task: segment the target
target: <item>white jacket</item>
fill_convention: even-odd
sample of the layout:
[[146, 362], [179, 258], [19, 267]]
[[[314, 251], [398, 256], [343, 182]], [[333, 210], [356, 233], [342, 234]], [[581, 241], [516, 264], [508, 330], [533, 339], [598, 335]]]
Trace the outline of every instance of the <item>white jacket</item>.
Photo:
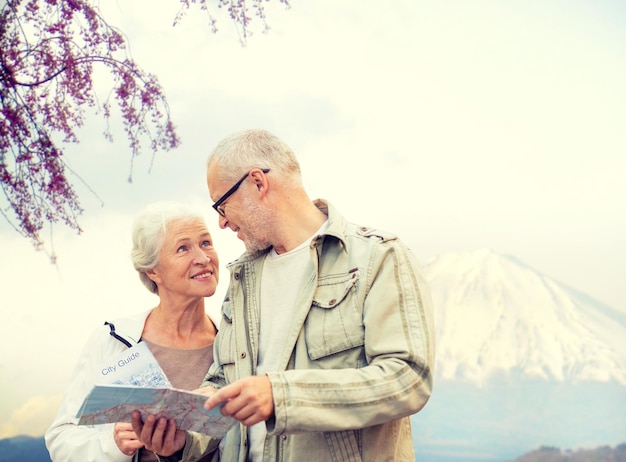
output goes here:
[[[139, 342], [147, 317], [151, 310], [129, 317], [116, 320], [97, 329], [91, 334], [76, 365], [70, 382], [65, 392], [58, 412], [52, 424], [45, 434], [45, 442], [53, 462], [130, 462], [134, 457], [124, 455], [113, 441], [113, 424], [93, 426], [78, 426], [76, 415], [84, 399], [95, 384], [94, 368], [109, 358], [122, 352], [129, 347], [123, 341], [124, 340], [132, 346]], [[115, 332], [122, 340], [111, 335], [113, 324]]]

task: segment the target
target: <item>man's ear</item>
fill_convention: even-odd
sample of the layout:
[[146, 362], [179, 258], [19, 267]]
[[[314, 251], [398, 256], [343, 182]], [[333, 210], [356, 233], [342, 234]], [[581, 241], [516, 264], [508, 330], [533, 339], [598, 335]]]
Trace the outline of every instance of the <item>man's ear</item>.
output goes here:
[[269, 183], [266, 175], [259, 169], [255, 169], [250, 172], [251, 181], [253, 181], [258, 190], [264, 194], [266, 194], [269, 188]]

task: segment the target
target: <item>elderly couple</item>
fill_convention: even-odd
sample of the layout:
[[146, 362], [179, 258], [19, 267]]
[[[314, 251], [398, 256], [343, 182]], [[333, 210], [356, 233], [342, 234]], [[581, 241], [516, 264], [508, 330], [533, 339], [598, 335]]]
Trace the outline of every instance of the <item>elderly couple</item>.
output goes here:
[[[410, 416], [420, 410], [429, 399], [433, 386], [434, 346], [433, 314], [429, 290], [410, 250], [393, 234], [347, 222], [326, 200], [310, 200], [303, 186], [299, 164], [292, 150], [278, 138], [263, 130], [246, 130], [222, 140], [208, 158], [207, 184], [221, 228], [230, 228], [246, 245], [246, 253], [228, 265], [230, 280], [219, 321], [210, 319], [205, 312], [204, 299], [215, 293], [219, 277], [218, 256], [204, 218], [185, 207], [168, 203], [153, 205], [137, 217], [133, 232], [132, 261], [143, 284], [158, 297], [158, 306], [134, 316], [106, 324], [92, 334], [78, 362], [56, 418], [46, 434], [46, 443], [54, 462], [175, 461], [291, 462], [358, 461], [414, 461]], [[132, 421], [90, 427], [77, 425], [76, 411], [95, 382], [93, 366], [137, 343], [145, 341], [174, 387], [207, 394], [206, 409], [216, 407], [239, 422], [221, 439], [177, 429], [174, 422], [134, 412]]]

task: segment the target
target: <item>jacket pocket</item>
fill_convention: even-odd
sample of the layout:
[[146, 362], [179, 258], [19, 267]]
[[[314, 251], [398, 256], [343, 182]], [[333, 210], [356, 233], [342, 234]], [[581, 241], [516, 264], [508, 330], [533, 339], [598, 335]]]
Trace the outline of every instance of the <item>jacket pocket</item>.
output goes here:
[[[305, 335], [309, 357], [314, 360], [319, 360], [328, 356], [363, 346], [364, 342], [364, 329], [362, 315], [362, 311], [357, 302], [356, 290], [360, 275], [359, 269], [354, 269], [347, 273], [328, 276], [320, 279], [314, 295], [312, 305], [305, 323]], [[361, 355], [357, 353], [353, 361], [358, 362]], [[342, 361], [347, 360], [343, 356]]]
[[324, 435], [333, 461], [340, 462], [362, 462], [361, 430], [346, 430], [348, 431], [324, 432]]

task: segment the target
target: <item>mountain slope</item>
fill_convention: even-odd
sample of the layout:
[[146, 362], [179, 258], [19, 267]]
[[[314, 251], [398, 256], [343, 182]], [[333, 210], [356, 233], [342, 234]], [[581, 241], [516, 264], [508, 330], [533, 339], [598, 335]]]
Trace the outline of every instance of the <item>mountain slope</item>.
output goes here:
[[487, 249], [472, 252], [442, 255], [425, 264], [424, 270], [432, 290], [437, 330], [437, 375], [444, 379], [460, 379], [480, 384], [502, 374], [516, 373], [522, 377], [574, 382], [591, 381], [626, 383], [626, 323], [622, 314], [537, 272], [513, 257], [504, 256]]
[[36, 438], [27, 436], [19, 436], [0, 440], [0, 462], [50, 462], [50, 457], [45, 445], [43, 437]]

